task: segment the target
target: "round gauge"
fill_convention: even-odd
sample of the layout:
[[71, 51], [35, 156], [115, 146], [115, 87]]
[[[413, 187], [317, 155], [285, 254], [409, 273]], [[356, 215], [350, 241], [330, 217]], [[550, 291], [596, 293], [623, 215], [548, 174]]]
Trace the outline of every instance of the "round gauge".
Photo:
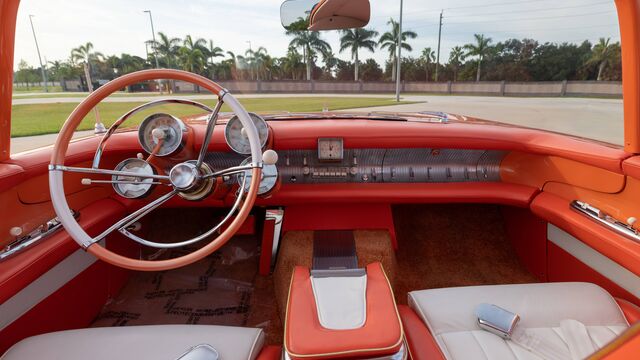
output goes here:
[[[239, 118], [235, 114], [227, 123], [225, 129], [225, 139], [228, 145], [237, 153], [247, 155], [251, 154], [251, 147], [245, 130]], [[269, 134], [269, 129], [265, 120], [257, 114], [249, 113], [250, 116], [258, 131], [261, 148], [265, 147]]]
[[[258, 195], [262, 195], [266, 194], [275, 188], [278, 178], [278, 171], [276, 165], [270, 165], [264, 164], [262, 169], [261, 178], [258, 191]], [[242, 173], [238, 174], [236, 178], [239, 185], [242, 185], [243, 176], [247, 177], [245, 184], [244, 191], [247, 192], [250, 186], [252, 177], [252, 170], [247, 170]], [[241, 164], [241, 166], [249, 164], [251, 162], [251, 158], [246, 158]]]
[[[139, 178], [132, 176], [113, 175], [112, 178], [114, 190], [120, 195], [126, 198], [140, 198], [148, 195], [154, 186], [152, 178]], [[145, 161], [137, 158], [129, 158], [119, 163], [115, 168], [116, 171], [121, 171], [138, 174], [151, 175], [155, 174], [153, 167]]]
[[[184, 134], [186, 131], [186, 126], [181, 120], [171, 115], [163, 113], [157, 113], [149, 116], [143, 120], [139, 128], [139, 141], [144, 150], [148, 153], [155, 153], [156, 156], [166, 156], [174, 153], [181, 148], [184, 143]], [[160, 141], [162, 142], [159, 149], [156, 149]]]

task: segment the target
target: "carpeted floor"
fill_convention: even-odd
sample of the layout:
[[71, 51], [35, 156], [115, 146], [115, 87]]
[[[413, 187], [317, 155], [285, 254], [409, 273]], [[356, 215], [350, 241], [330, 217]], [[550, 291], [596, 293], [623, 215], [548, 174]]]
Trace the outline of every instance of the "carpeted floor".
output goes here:
[[[256, 236], [237, 236], [221, 249], [203, 260], [183, 268], [170, 271], [150, 273], [143, 272], [135, 273], [117, 297], [107, 304], [91, 326], [118, 326], [152, 324], [204, 324], [260, 327], [265, 329], [268, 344], [282, 344], [284, 311], [292, 268], [297, 265], [311, 266], [313, 242], [313, 231], [288, 232], [282, 239], [276, 270], [272, 277], [258, 276], [259, 246]], [[502, 217], [497, 206], [460, 204], [456, 205], [411, 205], [395, 206], [393, 212], [399, 248], [395, 254], [387, 231], [354, 231], [359, 267], [375, 261], [382, 263], [394, 289], [398, 303], [405, 304], [407, 292], [413, 290], [456, 286], [536, 282], [536, 278], [523, 268], [505, 234]], [[215, 217], [208, 211], [183, 209], [179, 211], [160, 211], [144, 228], [151, 229], [148, 238], [169, 241], [179, 241], [208, 229]], [[193, 250], [189, 248], [147, 254], [156, 257], [174, 257]]]
[[399, 246], [396, 256], [398, 264], [394, 291], [398, 303], [407, 304], [407, 292], [414, 290], [460, 286], [539, 282], [536, 278], [523, 267], [505, 234], [503, 220], [498, 207], [490, 205], [452, 204], [437, 204], [432, 205], [409, 205], [395, 206], [393, 212], [395, 227]]
[[[219, 250], [206, 258], [188, 266], [170, 271], [156, 272], [135, 272], [117, 297], [108, 302], [92, 325], [93, 327], [164, 324], [182, 324], [221, 325], [259, 327], [265, 329], [268, 344], [282, 344], [282, 326], [274, 296], [273, 279], [258, 276], [259, 246], [255, 236], [236, 236]], [[153, 217], [152, 232], [148, 238], [169, 241], [183, 240], [188, 236], [207, 229], [212, 218], [209, 214], [188, 211], [178, 214], [167, 210]], [[162, 258], [179, 256], [192, 251], [196, 246], [186, 247], [154, 254]], [[182, 234], [175, 234], [167, 224], [181, 224]]]

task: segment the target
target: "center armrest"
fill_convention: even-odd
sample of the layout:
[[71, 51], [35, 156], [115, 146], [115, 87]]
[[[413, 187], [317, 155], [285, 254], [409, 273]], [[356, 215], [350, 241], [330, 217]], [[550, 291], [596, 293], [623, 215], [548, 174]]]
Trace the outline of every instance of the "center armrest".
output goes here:
[[[286, 352], [292, 359], [305, 358], [342, 358], [354, 356], [361, 357], [365, 356], [374, 357], [394, 354], [400, 352], [403, 341], [403, 332], [394, 297], [388, 280], [380, 263], [373, 263], [366, 267], [366, 281], [358, 283], [366, 287], [364, 303], [366, 308], [362, 324], [344, 329], [326, 328], [326, 321], [319, 320], [319, 313], [313, 286], [314, 281], [308, 268], [296, 267], [293, 274], [289, 294], [285, 324], [284, 344]], [[329, 306], [341, 306], [338, 296], [333, 295]], [[323, 307], [327, 306], [322, 297], [319, 301]], [[341, 313], [338, 308], [331, 313]], [[326, 288], [319, 291], [325, 292]], [[325, 285], [330, 283], [329, 279]]]

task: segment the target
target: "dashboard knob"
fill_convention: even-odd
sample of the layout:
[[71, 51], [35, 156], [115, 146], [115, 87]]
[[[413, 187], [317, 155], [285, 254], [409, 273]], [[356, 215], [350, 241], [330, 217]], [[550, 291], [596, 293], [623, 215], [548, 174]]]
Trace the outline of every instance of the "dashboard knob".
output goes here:
[[159, 128], [156, 128], [152, 130], [152, 137], [158, 140], [162, 140], [165, 139], [166, 135], [166, 132], [163, 130]]
[[633, 217], [629, 217], [627, 220], [627, 223], [631, 226], [633, 227], [637, 221], [637, 218]]
[[268, 149], [270, 150], [266, 150], [263, 154], [263, 163], [266, 165], [274, 165], [277, 163], [278, 159], [278, 155], [274, 150]]
[[17, 227], [12, 227], [9, 232], [10, 232], [10, 235], [14, 237], [17, 237], [21, 235], [23, 231], [21, 227], [15, 226]]

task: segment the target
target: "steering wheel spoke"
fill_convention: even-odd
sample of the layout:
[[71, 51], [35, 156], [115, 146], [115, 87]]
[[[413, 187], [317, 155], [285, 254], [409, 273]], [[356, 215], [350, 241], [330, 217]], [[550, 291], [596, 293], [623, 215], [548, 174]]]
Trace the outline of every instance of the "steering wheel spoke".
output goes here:
[[257, 166], [253, 164], [249, 164], [245, 165], [242, 165], [230, 167], [225, 169], [214, 172], [210, 174], [207, 174], [202, 177], [204, 179], [213, 178], [228, 175], [243, 173], [252, 169], [259, 166]]
[[201, 241], [211, 236], [221, 229], [232, 217], [237, 212], [241, 205], [246, 192], [241, 190], [245, 188], [247, 177], [243, 176], [241, 185], [239, 189], [238, 195], [232, 207], [227, 214], [217, 225], [205, 232], [191, 239], [179, 242], [169, 243], [162, 243], [150, 241], [142, 238], [132, 233], [127, 229], [135, 220], [132, 221], [127, 225], [122, 226], [117, 230], [134, 241], [146, 246], [163, 249], [174, 248], [190, 245]]
[[100, 241], [111, 233], [116, 230], [120, 230], [125, 229], [155, 209], [159, 207], [164, 203], [171, 199], [171, 198], [178, 193], [174, 190], [162, 196], [130, 214], [114, 224], [110, 227], [97, 236], [92, 239], [92, 243]]
[[220, 110], [222, 106], [223, 102], [222, 97], [225, 95], [221, 95], [215, 107], [209, 116], [204, 138], [203, 143], [200, 149], [198, 157], [196, 163], [196, 168], [200, 168], [203, 162], [207, 152], [210, 141], [213, 135], [213, 131], [217, 122]]
[[49, 171], [59, 171], [81, 173], [93, 174], [100, 175], [106, 175], [119, 176], [138, 179], [151, 179], [169, 181], [169, 176], [164, 175], [150, 174], [145, 174], [132, 172], [112, 170], [104, 169], [92, 168], [76, 167], [72, 167], [61, 165], [49, 165]]
[[[218, 84], [201, 76], [183, 71], [170, 69], [151, 69], [126, 74], [102, 86], [83, 100], [69, 116], [60, 132], [53, 149], [49, 170], [50, 193], [53, 207], [60, 221], [71, 237], [88, 252], [102, 260], [116, 266], [133, 270], [156, 271], [173, 269], [190, 264], [203, 258], [220, 248], [238, 231], [249, 214], [257, 196], [261, 176], [263, 157], [259, 135], [255, 125], [250, 116], [240, 102]], [[100, 169], [100, 161], [105, 152], [107, 140], [114, 135], [121, 124], [137, 112], [165, 103], [172, 103], [192, 105], [210, 113], [208, 119], [202, 145], [196, 158], [175, 165], [167, 175], [157, 175], [154, 171], [138, 172], [118, 167], [114, 170]], [[91, 167], [81, 167], [65, 166], [65, 157], [74, 132], [87, 114], [106, 97], [122, 88], [136, 83], [158, 79], [168, 79], [190, 82], [217, 95], [219, 101], [213, 109], [201, 104], [188, 100], [172, 99], [153, 101], [130, 110], [113, 124], [98, 144]], [[199, 200], [208, 195], [213, 178], [241, 173], [243, 184], [232, 207], [220, 223], [197, 237], [178, 243], [164, 244], [147, 241], [130, 232], [131, 225], [178, 195], [184, 200]], [[134, 185], [141, 184], [171, 186], [171, 190], [124, 217], [95, 237], [91, 237], [77, 220], [71, 216], [65, 193], [63, 174], [69, 172], [104, 176], [96, 179], [84, 178], [82, 184], [109, 183], [115, 186], [126, 184]], [[214, 172], [204, 162], [219, 114], [223, 104], [227, 104], [240, 120], [244, 128], [251, 147], [252, 164], [236, 166]], [[218, 233], [210, 242], [188, 254], [169, 259], [157, 260], [146, 260], [130, 258], [113, 252], [102, 245], [99, 241], [116, 231], [144, 245], [158, 247], [178, 247], [207, 239]], [[151, 159], [156, 151], [151, 151]], [[111, 180], [103, 177], [112, 176]]]

